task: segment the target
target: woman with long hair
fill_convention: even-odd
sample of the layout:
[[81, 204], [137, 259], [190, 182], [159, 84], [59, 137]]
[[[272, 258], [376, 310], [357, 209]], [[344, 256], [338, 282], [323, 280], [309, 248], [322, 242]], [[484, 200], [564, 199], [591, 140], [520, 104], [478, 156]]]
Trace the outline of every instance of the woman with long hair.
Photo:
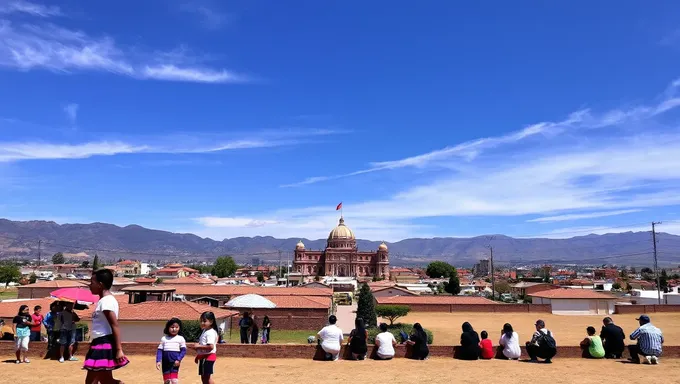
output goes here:
[[406, 343], [412, 346], [412, 350], [411, 359], [418, 360], [426, 360], [429, 354], [429, 349], [427, 345], [428, 338], [426, 333], [420, 323], [415, 323], [409, 339]]
[[519, 359], [521, 355], [521, 351], [519, 343], [519, 338], [518, 333], [514, 331], [512, 325], [507, 322], [503, 327], [501, 333], [501, 337], [498, 344], [504, 348], [502, 352], [505, 358], [513, 360]]
[[462, 332], [460, 340], [460, 349], [458, 355], [460, 359], [465, 360], [478, 360], [480, 353], [480, 346], [479, 348], [480, 339], [478, 333], [473, 329], [472, 325], [468, 322], [464, 322], [462, 325]]
[[352, 355], [353, 360], [364, 360], [366, 356], [367, 352], [367, 344], [368, 332], [365, 327], [364, 322], [362, 318], [355, 318], [355, 328], [350, 332], [348, 344]]

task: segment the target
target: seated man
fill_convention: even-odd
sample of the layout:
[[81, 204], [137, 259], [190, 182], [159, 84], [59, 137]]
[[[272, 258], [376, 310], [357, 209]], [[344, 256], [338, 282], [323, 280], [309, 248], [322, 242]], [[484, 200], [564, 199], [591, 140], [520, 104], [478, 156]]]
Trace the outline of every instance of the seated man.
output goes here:
[[583, 357], [587, 358], [591, 358], [598, 359], [605, 357], [605, 351], [600, 337], [595, 335], [596, 331], [594, 327], [590, 326], [587, 329], [587, 336], [582, 342], [581, 340], [580, 346], [583, 351]]
[[546, 363], [550, 364], [552, 359], [556, 354], [556, 344], [552, 332], [545, 328], [545, 324], [543, 320], [539, 320], [535, 323], [536, 331], [532, 337], [531, 341], [526, 343], [526, 350], [530, 357], [530, 362], [538, 362], [538, 358], [544, 358]]
[[625, 334], [621, 327], [617, 326], [610, 317], [605, 317], [603, 320], [603, 326], [600, 335], [604, 345], [605, 355], [606, 358], [610, 359], [614, 358], [619, 359], [622, 357], [625, 346]]
[[635, 320], [639, 321], [640, 327], [631, 334], [629, 339], [638, 341], [637, 345], [629, 345], [628, 347], [631, 357], [629, 360], [634, 363], [640, 363], [640, 355], [644, 356], [649, 364], [658, 364], [662, 351], [662, 344], [664, 343], [664, 339], [660, 329], [652, 325], [649, 316], [645, 315], [642, 315]]
[[397, 344], [396, 340], [391, 332], [388, 332], [388, 325], [382, 322], [379, 326], [380, 332], [375, 338], [375, 344], [378, 349], [375, 357], [379, 360], [389, 360], [393, 358], [395, 354], [395, 350], [394, 348]]
[[331, 315], [329, 318], [329, 325], [323, 328], [317, 335], [318, 339], [320, 340], [322, 349], [326, 352], [326, 359], [335, 361], [339, 359], [341, 349], [341, 345], [344, 339], [342, 330], [336, 326], [337, 319], [335, 315]]

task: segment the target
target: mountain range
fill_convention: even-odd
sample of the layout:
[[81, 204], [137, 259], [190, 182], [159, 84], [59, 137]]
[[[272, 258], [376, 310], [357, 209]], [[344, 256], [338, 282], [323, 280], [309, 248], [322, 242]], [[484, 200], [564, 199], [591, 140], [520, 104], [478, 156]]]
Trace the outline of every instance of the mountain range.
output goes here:
[[[280, 256], [285, 262], [291, 255], [299, 238], [279, 239], [272, 237], [238, 237], [219, 241], [190, 234], [175, 233], [145, 228], [137, 225], [119, 226], [103, 223], [79, 224], [59, 224], [49, 221], [14, 221], [0, 218], [0, 258], [37, 258], [39, 247], [44, 259], [57, 252], [72, 254], [84, 252], [91, 256], [96, 253], [103, 259], [131, 258], [146, 261], [191, 260], [208, 260], [221, 255], [233, 255], [237, 262], [248, 263], [256, 259], [265, 262], [278, 263]], [[388, 244], [391, 265], [422, 265], [434, 260], [442, 260], [460, 266], [469, 266], [490, 255], [489, 245], [493, 248], [494, 262], [500, 265], [516, 265], [546, 263], [557, 264], [584, 264], [591, 265], [610, 264], [644, 266], [653, 266], [653, 246], [651, 232], [626, 232], [600, 235], [591, 235], [562, 239], [534, 238], [514, 238], [502, 235], [494, 235], [491, 241], [488, 236], [465, 238], [410, 238]], [[660, 265], [680, 265], [680, 236], [657, 232], [658, 259]], [[381, 242], [364, 240], [356, 240], [359, 250], [376, 250]], [[307, 249], [324, 249], [325, 239], [312, 240], [302, 239]]]

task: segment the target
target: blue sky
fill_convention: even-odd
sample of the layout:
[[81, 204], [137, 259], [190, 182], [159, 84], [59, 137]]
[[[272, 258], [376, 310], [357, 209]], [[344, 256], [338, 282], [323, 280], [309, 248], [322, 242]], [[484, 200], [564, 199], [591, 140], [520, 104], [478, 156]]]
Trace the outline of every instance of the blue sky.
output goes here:
[[679, 4], [601, 1], [552, 4], [536, 1], [509, 4], [442, 1], [421, 2], [215, 1], [39, 2], [0, 0], [0, 216], [17, 220], [44, 219], [65, 223], [98, 221], [193, 233], [217, 239], [239, 236], [324, 237], [337, 221], [336, 205], [342, 200], [347, 223], [361, 238], [392, 241], [408, 237], [463, 236], [498, 233], [514, 236], [567, 237], [586, 234], [649, 229], [648, 221], [663, 221], [662, 231], [679, 234], [680, 176], [680, 39]]

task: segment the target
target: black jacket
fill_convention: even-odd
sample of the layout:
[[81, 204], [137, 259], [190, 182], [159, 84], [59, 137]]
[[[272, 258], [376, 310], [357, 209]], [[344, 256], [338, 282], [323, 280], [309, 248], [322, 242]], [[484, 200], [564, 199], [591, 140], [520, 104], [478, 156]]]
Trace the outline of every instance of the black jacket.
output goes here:
[[600, 335], [606, 349], [611, 350], [623, 350], [624, 346], [625, 334], [622, 328], [612, 323], [605, 326], [603, 326]]

